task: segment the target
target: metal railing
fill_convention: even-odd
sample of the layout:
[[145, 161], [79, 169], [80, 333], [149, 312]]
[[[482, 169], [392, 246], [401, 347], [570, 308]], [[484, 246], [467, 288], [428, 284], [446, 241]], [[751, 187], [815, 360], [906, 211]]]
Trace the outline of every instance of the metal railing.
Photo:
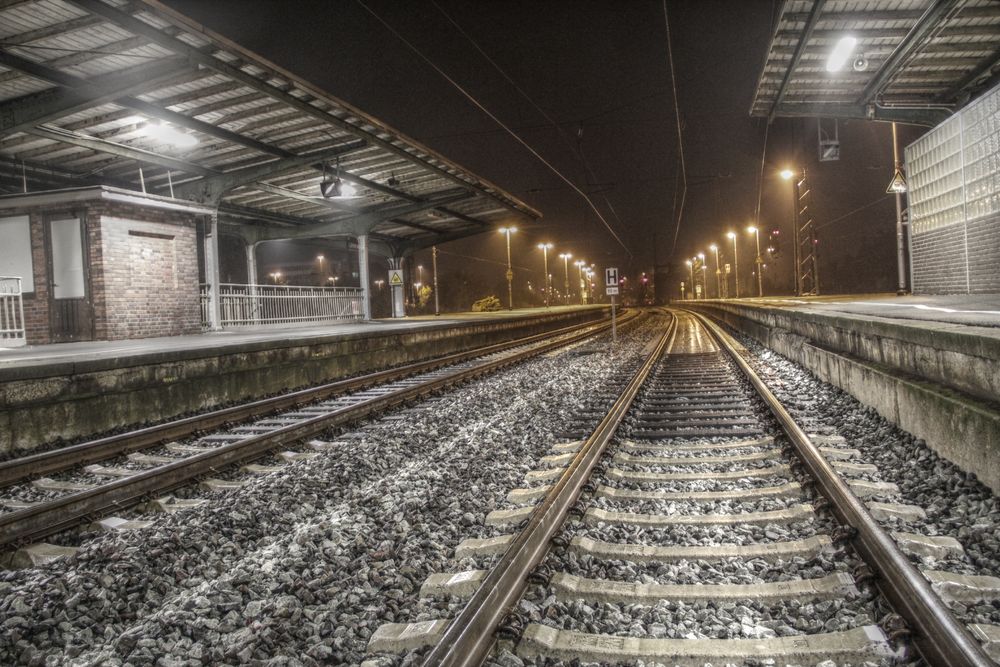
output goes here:
[[[224, 327], [234, 327], [303, 322], [321, 322], [359, 320], [363, 319], [363, 289], [351, 287], [320, 287], [273, 285], [219, 284], [220, 312], [220, 325]], [[201, 284], [200, 289], [201, 321], [204, 328], [211, 324], [211, 306], [209, 284]]]
[[0, 347], [17, 347], [26, 345], [26, 338], [22, 296], [20, 277], [14, 277], [0, 276]]

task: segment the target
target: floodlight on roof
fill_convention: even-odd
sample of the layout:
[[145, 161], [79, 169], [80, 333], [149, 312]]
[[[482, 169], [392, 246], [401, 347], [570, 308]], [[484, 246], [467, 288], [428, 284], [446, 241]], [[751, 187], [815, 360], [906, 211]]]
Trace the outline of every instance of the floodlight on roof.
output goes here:
[[198, 143], [197, 138], [190, 134], [185, 133], [165, 123], [159, 123], [149, 122], [142, 129], [144, 135], [164, 143], [184, 148], [192, 147]]
[[320, 191], [322, 196], [327, 199], [334, 198], [344, 198], [353, 197], [357, 191], [354, 185], [343, 181], [339, 176], [339, 158], [338, 160], [335, 174], [331, 174], [327, 172], [327, 164], [323, 165], [323, 178], [320, 184]]
[[842, 69], [847, 62], [857, 43], [857, 38], [850, 36], [845, 36], [839, 40], [831, 52], [827, 60], [826, 69], [829, 72], [836, 72]]

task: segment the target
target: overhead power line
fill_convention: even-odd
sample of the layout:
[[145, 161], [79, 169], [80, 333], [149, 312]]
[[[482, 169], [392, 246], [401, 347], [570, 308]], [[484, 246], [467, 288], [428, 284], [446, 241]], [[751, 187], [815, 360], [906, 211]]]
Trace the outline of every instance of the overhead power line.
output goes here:
[[[668, 57], [670, 69], [671, 83], [672, 88], [679, 149], [679, 159], [681, 168], [682, 186], [679, 206], [675, 206], [676, 219], [674, 236], [669, 257], [673, 256], [676, 246], [678, 236], [681, 225], [686, 196], [687, 184], [686, 168], [684, 154], [682, 125], [680, 115], [675, 72], [667, 7], [666, 0], [663, 0], [663, 10], [667, 40]], [[675, 205], [676, 203], [676, 189], [675, 191]]]
[[[615, 239], [631, 257], [631, 252], [587, 195], [578, 186], [565, 176], [514, 131], [481, 103], [461, 85], [453, 79], [375, 12], [362, 0], [356, 0], [360, 6], [370, 14], [403, 43], [474, 105], [501, 127], [561, 180], [568, 185], [584, 199]], [[488, 61], [496, 67], [492, 60], [476, 46]], [[518, 91], [524, 93], [500, 70], [503, 75], [512, 83]]]

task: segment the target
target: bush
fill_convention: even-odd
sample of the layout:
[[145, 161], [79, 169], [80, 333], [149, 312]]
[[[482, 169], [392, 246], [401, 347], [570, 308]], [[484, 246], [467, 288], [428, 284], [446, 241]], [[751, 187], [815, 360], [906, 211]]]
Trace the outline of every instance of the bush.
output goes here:
[[472, 304], [472, 312], [492, 312], [501, 310], [502, 306], [500, 300], [496, 297], [491, 295], [477, 301]]

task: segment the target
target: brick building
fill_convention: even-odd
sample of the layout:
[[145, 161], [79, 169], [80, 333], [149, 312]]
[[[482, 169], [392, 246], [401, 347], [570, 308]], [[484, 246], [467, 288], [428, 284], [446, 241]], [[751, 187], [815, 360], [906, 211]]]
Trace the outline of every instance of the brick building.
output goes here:
[[208, 211], [196, 204], [104, 186], [0, 196], [0, 275], [21, 277], [26, 336], [28, 344], [89, 340], [113, 340], [194, 333], [200, 330], [199, 276], [197, 218]]

